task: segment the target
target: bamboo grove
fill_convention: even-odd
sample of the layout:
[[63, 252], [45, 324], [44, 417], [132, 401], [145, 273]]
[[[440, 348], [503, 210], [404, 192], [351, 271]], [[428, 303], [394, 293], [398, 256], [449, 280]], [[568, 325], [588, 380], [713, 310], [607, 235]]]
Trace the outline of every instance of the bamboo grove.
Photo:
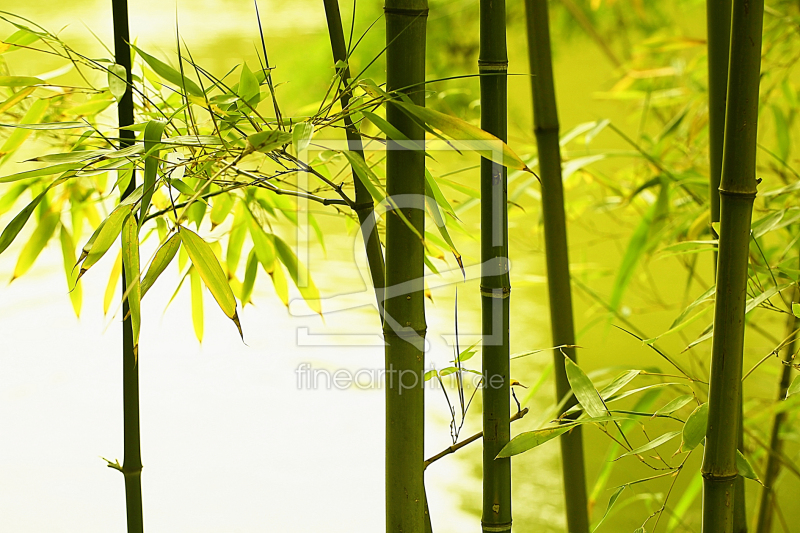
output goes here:
[[[439, 460], [480, 462], [479, 490], [470, 518], [485, 532], [523, 531], [539, 510], [517, 496], [540, 478], [541, 445], [559, 451], [557, 489], [558, 529], [574, 533], [613, 531], [635, 524], [636, 533], [685, 531], [769, 533], [786, 524], [782, 483], [798, 477], [796, 430], [800, 385], [796, 335], [800, 326], [798, 174], [791, 130], [800, 110], [792, 69], [800, 7], [787, 0], [766, 8], [761, 0], [706, 0], [706, 40], [658, 33], [669, 8], [640, 4], [629, 13], [614, 2], [527, 0], [523, 3], [481, 0], [463, 11], [435, 0], [386, 0], [376, 23], [369, 8], [322, 0], [325, 28], [325, 88], [298, 112], [284, 102], [291, 73], [277, 69], [263, 9], [254, 1], [255, 60], [242, 61], [217, 74], [199, 62], [179, 34], [167, 63], [128, 32], [133, 4], [111, 0], [106, 17], [114, 48], [102, 59], [81, 51], [21, 14], [0, 13], [13, 32], [0, 45], [0, 217], [0, 254], [17, 254], [13, 280], [25, 274], [58, 234], [72, 307], [80, 313], [83, 283], [113, 260], [102, 308], [121, 322], [123, 462], [107, 460], [107, 466], [123, 473], [128, 533], [144, 532], [143, 464], [149, 450], [141, 446], [139, 364], [151, 357], [144, 298], [170, 269], [180, 277], [170, 303], [187, 281], [194, 335], [204, 338], [204, 295], [207, 291], [228, 320], [231, 339], [254, 337], [239, 318], [253, 302], [259, 275], [285, 307], [300, 301], [310, 314], [323, 316], [328, 288], [314, 283], [327, 267], [314, 267], [300, 252], [300, 228], [322, 244], [342, 227], [359, 234], [357, 248], [366, 258], [368, 291], [378, 312], [362, 330], [383, 339], [384, 409], [383, 424], [385, 528], [388, 533], [447, 531], [448, 524], [426, 469]], [[613, 70], [614, 86], [599, 98], [636, 103], [636, 119], [600, 119], [574, 109], [560, 68], [574, 29]], [[12, 67], [11, 54], [47, 54], [80, 74], [62, 85]], [[453, 445], [429, 458], [430, 405], [429, 385], [443, 389]], [[455, 294], [453, 357], [443, 369], [435, 366], [441, 294]], [[481, 312], [474, 343], [464, 349], [458, 302]], [[550, 334], [538, 346], [527, 345], [542, 321], [529, 311], [535, 304], [548, 311]], [[540, 292], [530, 292], [531, 267], [546, 273]], [[35, 142], [37, 155], [11, 171], [15, 158]], [[601, 241], [601, 257], [587, 259], [589, 242]], [[612, 362], [621, 345], [639, 355]], [[465, 438], [460, 430], [473, 421], [481, 431]], [[450, 25], [474, 29], [473, 34], [443, 31]], [[565, 117], [583, 116], [585, 121], [562, 128]], [[355, 518], [348, 528], [375, 531]], [[673, 266], [652, 276], [662, 259]], [[648, 312], [660, 318], [644, 325]]]

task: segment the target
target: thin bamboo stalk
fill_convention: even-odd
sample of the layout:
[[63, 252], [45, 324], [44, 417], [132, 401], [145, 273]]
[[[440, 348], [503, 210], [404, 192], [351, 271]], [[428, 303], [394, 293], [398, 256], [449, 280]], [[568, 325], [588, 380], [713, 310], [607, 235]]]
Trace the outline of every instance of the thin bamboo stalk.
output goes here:
[[[538, 147], [545, 242], [552, 338], [553, 346], [575, 346], [575, 340], [569, 267], [568, 246], [559, 139], [559, 125], [553, 75], [547, 0], [526, 0], [529, 55], [533, 93], [534, 127]], [[589, 519], [581, 428], [576, 428], [561, 436], [562, 468], [568, 529], [569, 533], [589, 533]], [[570, 391], [562, 353], [554, 351], [556, 375], [556, 399], [567, 397]], [[575, 348], [562, 348], [563, 354], [577, 361]], [[564, 407], [565, 412], [578, 402], [572, 395]]]
[[[124, 458], [121, 470], [125, 481], [127, 528], [128, 533], [143, 533], [143, 514], [141, 480], [142, 465], [140, 443], [139, 388], [138, 364], [137, 355], [134, 351], [133, 329], [127, 300], [123, 300], [122, 315], [126, 317], [123, 321], [123, 382]], [[127, 0], [112, 0], [112, 11], [114, 31], [115, 62], [125, 68], [127, 88], [118, 105], [118, 121], [120, 127], [133, 125], [134, 113], [132, 94], [132, 76]], [[134, 144], [134, 132], [127, 130], [119, 130], [120, 148]], [[133, 173], [130, 182], [120, 197], [125, 198], [136, 189], [135, 176]], [[123, 266], [122, 279], [122, 295], [127, 292], [125, 271]]]
[[[423, 482], [424, 445], [424, 349], [426, 329], [424, 302], [423, 242], [399, 217], [390, 212], [386, 221], [386, 290], [384, 327], [386, 376], [386, 530], [390, 533], [415, 533], [423, 531], [425, 526], [425, 498]], [[391, 92], [410, 87], [406, 94], [417, 105], [424, 106], [426, 24], [428, 9], [427, 0], [385, 0], [387, 89]], [[390, 141], [387, 145], [386, 184], [388, 193], [420, 235], [424, 234], [425, 185], [425, 160], [423, 151], [404, 150], [398, 143]], [[409, 138], [422, 141], [426, 137], [423, 128], [391, 103], [387, 108], [387, 121]]]
[[[373, 198], [360, 180], [356, 178], [355, 169], [353, 173], [355, 192], [355, 203], [354, 210], [359, 220], [363, 238], [370, 271], [382, 322], [383, 318], [383, 291], [385, 287], [384, 258], [374, 216]], [[334, 61], [345, 63], [343, 67], [336, 69], [342, 84], [339, 94], [339, 98], [342, 109], [346, 109], [350, 100], [349, 92], [345, 90], [348, 80], [351, 76], [348, 61], [348, 54], [339, 7], [338, 0], [324, 0], [328, 29], [333, 53]], [[354, 125], [350, 116], [346, 115], [344, 120], [349, 149], [364, 159], [362, 139], [359, 132]], [[363, 233], [366, 229], [370, 233]]]
[[764, 0], [733, 0], [732, 26], [722, 173], [720, 188], [720, 233], [711, 371], [709, 386], [709, 418], [702, 472], [704, 480], [703, 521], [702, 530], [707, 533], [730, 533], [734, 531], [734, 496], [737, 476], [736, 451], [741, 423], [738, 408], [741, 393], [742, 361], [744, 338], [744, 323], [750, 230], [753, 205], [756, 193], [756, 150], [761, 50]]
[[[779, 459], [783, 446], [783, 442], [779, 435], [787, 416], [786, 410], [774, 414], [770, 433], [769, 452], [763, 480], [764, 486], [761, 493], [756, 524], [756, 533], [770, 533], [772, 524], [773, 512], [773, 504], [775, 496], [774, 485], [781, 467], [781, 463]], [[797, 331], [800, 326], [800, 320], [791, 313], [786, 320], [786, 335], [789, 339], [784, 350], [783, 359], [784, 364], [778, 389], [777, 401], [782, 401], [786, 396], [791, 379], [792, 368], [788, 363], [792, 362], [797, 346]], [[795, 285], [792, 298], [793, 303], [800, 300], [800, 290]]]
[[[511, 458], [496, 459], [497, 455], [510, 439], [510, 392], [509, 307], [511, 286], [508, 271], [507, 173], [505, 168], [487, 159], [481, 159], [481, 256], [482, 266], [480, 292], [482, 304], [483, 432], [483, 500], [482, 527], [484, 532], [510, 531], [512, 523], [511, 500]], [[479, 65], [481, 98], [481, 127], [502, 140], [507, 141], [507, 76], [508, 64], [505, 21], [505, 0], [480, 0], [480, 40]]]

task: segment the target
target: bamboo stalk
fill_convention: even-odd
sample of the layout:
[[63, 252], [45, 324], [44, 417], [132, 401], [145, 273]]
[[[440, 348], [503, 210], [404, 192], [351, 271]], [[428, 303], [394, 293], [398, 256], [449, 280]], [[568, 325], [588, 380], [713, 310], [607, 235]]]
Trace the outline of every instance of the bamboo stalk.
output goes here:
[[[569, 346], [560, 350], [573, 361], [577, 360], [573, 317], [566, 223], [559, 139], [559, 125], [553, 76], [547, 0], [526, 0], [526, 8], [530, 64], [533, 93], [534, 127], [538, 147], [545, 243], [552, 340], [554, 346]], [[568, 531], [572, 533], [589, 533], [589, 520], [581, 428], [577, 427], [561, 436], [562, 468]], [[569, 397], [570, 387], [566, 374], [562, 352], [554, 351], [556, 376], [556, 398]], [[564, 406], [564, 412], [578, 402], [573, 395]]]
[[[424, 445], [424, 349], [426, 329], [424, 302], [423, 243], [401, 218], [390, 212], [386, 221], [386, 291], [384, 324], [386, 381], [386, 532], [391, 533], [415, 533], [423, 531], [425, 524], [425, 498], [423, 482]], [[410, 86], [407, 95], [417, 105], [424, 106], [426, 24], [428, 9], [427, 0], [385, 0], [387, 89], [391, 92]], [[420, 235], [424, 234], [425, 185], [425, 168], [424, 151], [403, 150], [398, 143], [389, 140], [387, 144], [386, 183], [388, 193]], [[390, 103], [387, 107], [387, 121], [410, 139], [424, 141], [425, 133], [421, 126]]]
[[709, 418], [702, 472], [704, 480], [703, 519], [702, 530], [706, 533], [729, 533], [734, 531], [734, 496], [737, 476], [736, 451], [741, 421], [737, 411], [741, 394], [742, 360], [744, 340], [744, 318], [751, 219], [757, 184], [755, 174], [759, 84], [764, 0], [734, 0], [733, 7], [724, 145], [724, 151], [720, 191], [720, 233], [711, 371], [709, 386]]
[[[383, 322], [383, 292], [385, 287], [384, 260], [374, 214], [373, 198], [362, 182], [356, 178], [356, 173], [353, 168], [353, 175], [355, 190], [355, 205], [354, 209], [359, 220], [367, 258], [381, 318]], [[339, 98], [343, 111], [349, 104], [350, 98], [349, 93], [346, 89], [348, 81], [351, 76], [348, 61], [348, 52], [345, 40], [338, 0], [324, 0], [328, 28], [334, 61], [345, 63], [343, 67], [336, 69], [342, 84], [339, 93]], [[349, 150], [355, 152], [364, 160], [362, 137], [354, 125], [350, 116], [345, 114], [344, 121]], [[366, 228], [370, 233], [364, 233]]]
[[[510, 531], [512, 523], [511, 500], [511, 458], [496, 459], [497, 455], [510, 439], [510, 392], [509, 307], [511, 286], [508, 271], [507, 175], [506, 168], [487, 159], [481, 159], [481, 282], [480, 289], [482, 305], [482, 364], [484, 379], [482, 390], [483, 406], [483, 498], [482, 527], [484, 532]], [[505, 0], [480, 0], [480, 40], [479, 65], [481, 96], [481, 127], [502, 140], [507, 141], [507, 76], [508, 64], [505, 21]]]
[[[781, 467], [781, 463], [779, 459], [783, 446], [783, 442], [780, 436], [781, 429], [787, 417], [786, 411], [780, 411], [773, 416], [769, 445], [769, 452], [764, 472], [763, 487], [760, 498], [756, 526], [756, 533], [770, 533], [771, 529], [773, 513], [773, 504], [775, 496], [774, 485]], [[797, 346], [797, 331], [800, 326], [800, 320], [791, 313], [786, 320], [786, 335], [789, 339], [784, 351], [783, 360], [784, 364], [778, 389], [777, 400], [779, 402], [785, 399], [792, 375], [792, 368], [788, 363], [792, 362]], [[796, 285], [793, 291], [792, 301], [794, 302], [800, 299], [800, 291]]]
[[[138, 361], [134, 348], [133, 331], [128, 302], [123, 299], [122, 314], [124, 318], [123, 323], [123, 381], [124, 457], [121, 471], [124, 475], [126, 499], [127, 533], [143, 533], [143, 514], [141, 480], [142, 467], [140, 441], [139, 390]], [[127, 89], [118, 104], [118, 122], [120, 127], [133, 125], [134, 113], [132, 94], [132, 75], [127, 0], [112, 0], [112, 11], [114, 32], [115, 62], [125, 68]], [[119, 130], [120, 148], [134, 144], [134, 132], [129, 130]], [[136, 189], [135, 176], [132, 169], [131, 181], [121, 195], [123, 200]], [[126, 274], [123, 266], [122, 277], [122, 295], [127, 293]]]

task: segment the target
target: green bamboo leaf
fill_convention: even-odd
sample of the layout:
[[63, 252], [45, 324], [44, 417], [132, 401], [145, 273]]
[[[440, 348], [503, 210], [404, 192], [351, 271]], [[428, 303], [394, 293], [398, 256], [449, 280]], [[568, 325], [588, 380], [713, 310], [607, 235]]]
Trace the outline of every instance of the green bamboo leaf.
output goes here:
[[239, 201], [236, 205], [234, 211], [234, 218], [229, 237], [226, 255], [226, 265], [230, 276], [234, 275], [237, 269], [245, 237], [247, 233], [248, 225], [247, 218], [248, 214], [245, 209], [243, 202]]
[[[24, 100], [33, 93], [37, 89], [34, 87], [29, 87], [21, 90], [13, 94], [8, 98], [2, 102], [0, 102], [0, 113], [3, 113], [12, 108], [16, 105]], [[2, 126], [7, 127], [14, 127], [14, 124], [2, 124]]]
[[702, 294], [693, 302], [683, 310], [683, 312], [674, 320], [669, 329], [673, 330], [683, 322], [686, 320], [686, 319], [696, 307], [702, 304], [715, 301], [715, 297], [716, 285], [712, 285], [709, 289]]
[[411, 150], [422, 150], [423, 148], [422, 144], [418, 141], [412, 141], [403, 133], [383, 118], [375, 114], [368, 111], [362, 111], [362, 114], [385, 134], [387, 138], [394, 141], [404, 148]]
[[589, 378], [569, 357], [565, 357], [565, 367], [568, 380], [573, 393], [588, 415], [593, 418], [601, 417], [607, 414], [607, 410], [598, 392]]
[[785, 399], [787, 399], [792, 395], [800, 393], [800, 375], [795, 377], [787, 390], [787, 393]]
[[60, 219], [60, 213], [49, 211], [41, 218], [38, 225], [20, 253], [12, 276], [12, 281], [25, 274], [34, 263], [53, 235]]
[[522, 433], [516, 436], [503, 447], [496, 458], [505, 458], [514, 456], [539, 446], [557, 437], [570, 430], [574, 426], [570, 425], [565, 427], [557, 427], [545, 428]]
[[632, 278], [639, 261], [655, 243], [651, 241], [651, 236], [655, 234], [659, 226], [663, 223], [664, 217], [668, 209], [669, 199], [668, 186], [662, 183], [658, 198], [650, 207], [630, 238], [625, 254], [619, 268], [613, 287], [609, 305], [614, 310], [618, 309], [625, 291]]
[[292, 140], [295, 153], [298, 155], [306, 149], [310, 143], [314, 132], [314, 125], [309, 122], [301, 122], [295, 124], [292, 131]]
[[693, 450], [696, 446], [702, 442], [706, 434], [708, 422], [708, 403], [706, 402], [696, 408], [687, 419], [683, 429], [683, 435], [681, 447], [681, 451], [688, 451]]
[[123, 227], [121, 231], [121, 249], [127, 289], [124, 297], [128, 303], [133, 336], [133, 347], [134, 357], [138, 359], [138, 347], [141, 323], [141, 297], [140, 272], [140, 261], [138, 231], [138, 225], [134, 217], [129, 216], [124, 219]]
[[249, 229], [255, 252], [258, 259], [267, 272], [271, 274], [272, 266], [276, 259], [275, 254], [274, 245], [265, 232], [251, 215], [248, 219]]
[[104, 293], [103, 306], [103, 310], [104, 316], [107, 315], [116, 292], [116, 288], [119, 283], [122, 271], [122, 250], [120, 249], [110, 271], [109, 279]]
[[[27, 129], [15, 129], [12, 133], [0, 147], [0, 155], [2, 158], [1, 162], [7, 161], [11, 154], [17, 150], [31, 134], [33, 130]], [[40, 99], [33, 103], [22, 119], [20, 123], [28, 124], [37, 123], [41, 120], [49, 106], [49, 100]]]
[[26, 87], [36, 85], [43, 85], [47, 83], [40, 78], [27, 76], [0, 76], [0, 87], [10, 87], [14, 88], [19, 87]]
[[143, 59], [157, 75], [173, 84], [185, 89], [191, 96], [203, 96], [203, 92], [199, 86], [192, 80], [182, 75], [181, 73], [165, 63], [143, 51], [134, 45], [130, 45]]
[[104, 91], [96, 95], [84, 103], [71, 108], [67, 108], [64, 112], [65, 115], [76, 116], [80, 117], [85, 116], [93, 116], [98, 114], [114, 103], [114, 96], [108, 91]]
[[796, 303], [792, 303], [792, 312], [796, 317], [800, 317], [800, 304]]
[[192, 318], [193, 326], [196, 337], [199, 342], [203, 341], [204, 327], [203, 297], [201, 276], [198, 273], [197, 269], [192, 266], [188, 272], [190, 279], [191, 296]]
[[35, 208], [38, 206], [48, 191], [45, 190], [34, 198], [29, 204], [18, 213], [6, 227], [0, 236], [0, 255], [6, 250], [14, 240], [27, 222]]
[[278, 130], [268, 130], [256, 133], [247, 137], [247, 152], [257, 151], [267, 153], [277, 149], [292, 141], [292, 134]]
[[259, 262], [254, 250], [251, 250], [246, 266], [245, 275], [241, 290], [241, 299], [243, 307], [248, 304], [251, 300], [252, 293], [257, 275], [258, 267]]
[[24, 29], [20, 29], [2, 41], [0, 45], [0, 54], [11, 52], [33, 44], [41, 38], [40, 35]]
[[27, 130], [41, 130], [45, 131], [71, 129], [88, 128], [90, 126], [83, 122], [77, 122], [66, 121], [62, 122], [42, 123], [36, 123], [0, 124], [0, 127], [4, 127]]
[[148, 121], [144, 131], [144, 142], [145, 162], [143, 185], [143, 191], [139, 219], [141, 225], [146, 217], [155, 188], [159, 163], [159, 150], [158, 148], [166, 123], [159, 120]]
[[2, 177], [0, 177], [0, 183], [8, 183], [30, 178], [47, 176], [55, 174], [68, 172], [82, 167], [83, 163], [64, 163], [39, 169], [30, 170], [17, 173]]
[[670, 414], [682, 408], [693, 400], [695, 396], [688, 394], [682, 395], [675, 398], [662, 407], [657, 410], [654, 414], [654, 416], [661, 415]]
[[671, 440], [682, 433], [682, 431], [674, 431], [663, 434], [644, 445], [636, 448], [621, 455], [616, 459], [620, 459], [627, 456], [636, 455], [640, 455], [648, 451], [652, 450], [665, 443]]
[[249, 68], [245, 62], [242, 67], [237, 93], [240, 98], [237, 104], [240, 110], [255, 106], [258, 102], [260, 97], [260, 87], [257, 78]]
[[76, 151], [52, 154], [33, 158], [28, 161], [33, 161], [51, 163], [69, 163], [82, 162], [103, 157], [112, 152], [111, 150], [97, 150], [85, 151], [79, 150]]
[[220, 145], [224, 144], [222, 140], [219, 137], [210, 135], [181, 135], [162, 139], [162, 144], [184, 146], [207, 146]]
[[598, 522], [595, 526], [592, 531], [594, 533], [600, 526], [606, 518], [619, 497], [624, 490], [628, 485], [622, 485], [616, 489], [609, 499], [608, 503], [607, 508], [603, 516]]
[[120, 234], [125, 220], [131, 215], [133, 208], [131, 205], [119, 205], [103, 222], [90, 239], [92, 246], [85, 246], [83, 250], [85, 254], [78, 279], [84, 275], [86, 271], [100, 260], [115, 241]]
[[141, 283], [141, 297], [143, 298], [148, 291], [174, 258], [180, 247], [181, 242], [181, 238], [179, 234], [175, 233], [158, 249]]
[[222, 224], [232, 209], [234, 202], [234, 197], [228, 193], [224, 193], [214, 197], [210, 217], [212, 229], [220, 224]]
[[271, 272], [269, 272], [276, 294], [286, 307], [289, 305], [288, 284], [283, 268], [278, 260], [276, 258]]
[[[456, 248], [448, 231], [446, 225], [445, 220], [439, 208], [439, 204], [435, 197], [434, 191], [427, 180], [425, 185], [426, 191], [426, 203], [429, 209], [432, 214], [438, 230], [440, 234], [449, 247], [464, 275], [465, 273], [461, 255]], [[426, 177], [431, 175], [426, 171]]]
[[743, 477], [749, 479], [754, 480], [763, 485], [761, 481], [749, 461], [741, 452], [742, 451], [736, 450], [736, 464], [738, 473]]
[[[423, 107], [407, 102], [393, 100], [390, 105], [395, 105], [408, 114], [429, 126], [438, 130], [455, 141], [456, 146], [475, 152], [486, 158], [509, 168], [531, 172], [521, 158], [505, 143], [493, 135], [463, 120]], [[469, 143], [461, 143], [457, 141], [469, 141]]]
[[16, 184], [7, 190], [4, 195], [0, 199], [0, 215], [2, 215], [11, 209], [20, 196], [30, 187], [30, 184]]
[[603, 400], [607, 400], [628, 384], [634, 379], [641, 374], [642, 371], [637, 369], [633, 369], [622, 373], [616, 377], [613, 381], [606, 386], [599, 392], [600, 396]]
[[321, 315], [322, 313], [320, 297], [319, 292], [312, 280], [305, 266], [297, 258], [289, 246], [282, 240], [273, 233], [267, 236], [272, 240], [277, 257], [285, 266], [288, 271], [290, 276], [306, 303], [312, 310]]
[[242, 338], [243, 334], [236, 309], [237, 304], [229, 283], [211, 247], [198, 235], [187, 228], [182, 226], [180, 230], [181, 239], [193, 265], [223, 311], [235, 324]]
[[121, 99], [127, 90], [127, 71], [124, 66], [115, 63], [108, 66], [108, 85], [110, 93], [117, 99]]

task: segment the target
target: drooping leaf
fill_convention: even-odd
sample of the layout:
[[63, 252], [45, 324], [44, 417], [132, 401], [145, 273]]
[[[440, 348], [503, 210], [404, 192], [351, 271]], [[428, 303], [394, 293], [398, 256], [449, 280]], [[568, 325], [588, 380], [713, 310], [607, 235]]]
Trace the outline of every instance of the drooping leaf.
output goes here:
[[254, 250], [251, 250], [247, 261], [244, 280], [242, 284], [241, 294], [241, 298], [243, 309], [251, 300], [252, 293], [257, 275], [259, 262]]
[[64, 163], [47, 167], [25, 171], [1, 177], [0, 178], [0, 183], [8, 183], [30, 178], [47, 176], [59, 173], [62, 173], [77, 169], [84, 165], [81, 163]]
[[278, 260], [276, 259], [270, 274], [276, 294], [284, 305], [288, 307], [289, 303], [288, 284], [283, 268]]
[[486, 158], [510, 168], [530, 172], [523, 160], [505, 143], [493, 135], [461, 119], [427, 108], [418, 106], [412, 103], [394, 100], [389, 105], [395, 105], [408, 114], [431, 127], [437, 129], [453, 140], [457, 148], [475, 152]]
[[247, 218], [248, 214], [242, 202], [238, 202], [235, 207], [234, 212], [234, 219], [231, 227], [226, 254], [226, 265], [230, 275], [234, 275], [237, 269], [245, 236], [246, 236], [248, 228]]
[[34, 263], [53, 235], [60, 219], [60, 213], [49, 211], [41, 218], [38, 225], [20, 253], [13, 273], [12, 280], [24, 275]]
[[624, 490], [628, 485], [622, 485], [616, 489], [609, 499], [609, 501], [605, 512], [603, 516], [597, 523], [592, 531], [595, 532], [600, 526], [606, 518], [619, 497]]
[[140, 261], [138, 231], [138, 224], [133, 216], [129, 216], [124, 219], [123, 227], [121, 231], [121, 243], [122, 259], [125, 273], [127, 300], [129, 306], [133, 337], [133, 349], [135, 357], [138, 358], [138, 349], [141, 321], [141, 307]]
[[234, 197], [228, 193], [224, 193], [214, 197], [212, 207], [210, 214], [210, 217], [212, 228], [220, 224], [222, 224], [229, 214], [234, 203]]
[[257, 222], [252, 216], [248, 216], [248, 221], [250, 233], [254, 248], [254, 251], [259, 261], [267, 272], [271, 274], [271, 269], [275, 259], [275, 254], [274, 245], [272, 241]]
[[100, 260], [115, 241], [121, 232], [125, 220], [132, 214], [133, 206], [131, 205], [120, 204], [104, 221], [90, 239], [91, 243], [90, 247], [84, 247], [84, 251], [86, 256], [82, 263], [79, 278], [90, 268]]
[[593, 418], [601, 417], [608, 412], [598, 392], [588, 376], [570, 358], [565, 356], [565, 367], [568, 380], [573, 393], [588, 415]]
[[507, 458], [525, 452], [557, 437], [570, 430], [574, 426], [568, 426], [564, 427], [554, 427], [525, 432], [516, 436], [503, 447], [496, 458]]
[[182, 88], [185, 87], [186, 92], [193, 96], [203, 96], [203, 92], [199, 86], [192, 80], [184, 76], [177, 70], [156, 58], [143, 51], [134, 45], [131, 45], [136, 51], [157, 75], [175, 85]]
[[682, 433], [682, 431], [673, 431], [664, 434], [654, 439], [646, 444], [636, 448], [621, 455], [619, 458], [634, 455], [640, 455], [648, 451], [652, 450], [665, 443], [671, 440]]
[[702, 442], [706, 434], [708, 422], [708, 403], [706, 402], [696, 408], [687, 419], [683, 429], [683, 434], [681, 448], [682, 451], [689, 451], [693, 449]]
[[[33, 130], [27, 129], [15, 129], [12, 133], [0, 147], [0, 156], [2, 156], [2, 162], [7, 161], [11, 154], [17, 150], [31, 134]], [[21, 123], [28, 124], [33, 124], [37, 123], [41, 120], [49, 106], [49, 100], [40, 99], [33, 103], [21, 120]]]
[[318, 314], [322, 314], [321, 302], [319, 292], [309, 274], [305, 266], [298, 259], [292, 250], [285, 242], [275, 235], [267, 235], [272, 240], [277, 257], [286, 268], [295, 285], [308, 306]]
[[757, 481], [759, 484], [763, 485], [757, 474], [747, 458], [737, 448], [736, 453], [736, 464], [738, 473], [743, 477], [749, 479]]
[[[462, 271], [464, 274], [464, 269], [461, 255], [456, 248], [447, 229], [444, 217], [441, 212], [433, 191], [429, 183], [426, 181], [426, 203], [430, 211], [433, 215], [438, 231], [449, 247], [451, 252], [454, 256]], [[430, 175], [429, 174], [426, 169], [426, 175]]]
[[418, 141], [412, 141], [404, 134], [383, 118], [368, 111], [362, 111], [363, 115], [383, 132], [387, 137], [387, 138], [396, 142], [403, 148], [411, 150], [422, 150], [422, 144]]
[[787, 390], [786, 399], [795, 394], [800, 393], [800, 375], [795, 377]]
[[197, 269], [192, 266], [189, 271], [191, 294], [192, 321], [195, 334], [198, 341], [202, 343], [204, 332], [204, 321], [203, 298], [202, 284], [201, 277], [198, 273]]
[[68, 291], [73, 309], [78, 318], [80, 315], [82, 304], [82, 288], [80, 283], [77, 279], [78, 271], [76, 265], [75, 245], [71, 236], [65, 227], [62, 224], [60, 234], [60, 241]]
[[181, 244], [181, 238], [179, 234], [175, 233], [158, 249], [141, 283], [141, 297], [143, 298], [147, 292], [153, 285], [158, 278], [164, 271], [174, 258]]
[[186, 250], [193, 265], [223, 311], [235, 324], [243, 339], [243, 335], [236, 308], [237, 304], [228, 280], [223, 271], [215, 254], [210, 246], [198, 235], [185, 227], [181, 227], [179, 233]]
[[159, 120], [152, 120], [147, 123], [144, 132], [144, 140], [145, 162], [142, 199], [141, 204], [139, 220], [141, 225], [145, 218], [154, 192], [159, 164], [159, 153], [158, 146], [167, 123]]
[[108, 282], [104, 293], [103, 306], [103, 311], [104, 315], [107, 315], [116, 292], [116, 288], [120, 281], [122, 270], [122, 250], [120, 249], [111, 269]]

